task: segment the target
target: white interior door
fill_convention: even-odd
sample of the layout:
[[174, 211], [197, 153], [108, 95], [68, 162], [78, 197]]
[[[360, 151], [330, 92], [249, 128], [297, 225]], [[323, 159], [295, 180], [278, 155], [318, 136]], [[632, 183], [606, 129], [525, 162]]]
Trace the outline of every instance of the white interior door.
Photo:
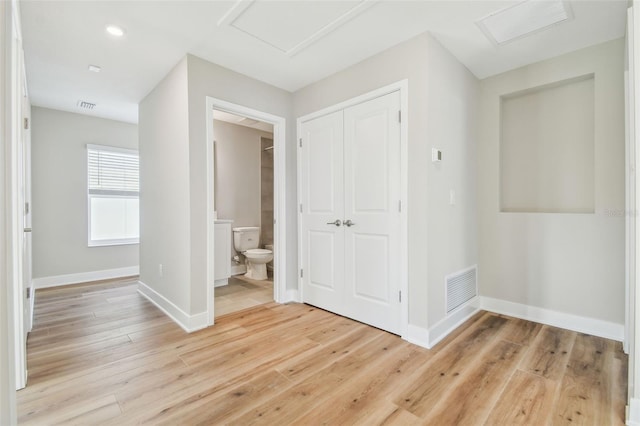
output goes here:
[[399, 298], [400, 215], [399, 211], [400, 191], [400, 93], [394, 92], [343, 110], [302, 123], [301, 174], [301, 248], [303, 301], [397, 334], [401, 332], [401, 304]]
[[301, 127], [303, 144], [302, 152], [301, 201], [303, 228], [301, 233], [303, 276], [303, 293], [305, 302], [340, 314], [344, 308], [344, 233], [341, 225], [344, 211], [343, 168], [343, 112], [340, 111], [305, 123]]
[[32, 234], [31, 230], [32, 226], [31, 201], [31, 142], [30, 121], [31, 117], [30, 110], [30, 104], [27, 93], [26, 80], [26, 76], [23, 77], [22, 94], [23, 101], [22, 106], [23, 120], [22, 143], [22, 162], [23, 166], [22, 175], [22, 189], [24, 205], [23, 214], [23, 278], [25, 305], [24, 319], [25, 323], [25, 339], [28, 332], [32, 330], [33, 316], [33, 304], [35, 299], [32, 275]]
[[400, 214], [399, 210], [400, 192], [400, 92], [396, 92], [344, 109], [345, 134], [344, 153], [345, 177], [345, 266], [346, 302], [352, 317], [364, 322], [397, 334], [401, 332], [400, 296], [399, 292]]

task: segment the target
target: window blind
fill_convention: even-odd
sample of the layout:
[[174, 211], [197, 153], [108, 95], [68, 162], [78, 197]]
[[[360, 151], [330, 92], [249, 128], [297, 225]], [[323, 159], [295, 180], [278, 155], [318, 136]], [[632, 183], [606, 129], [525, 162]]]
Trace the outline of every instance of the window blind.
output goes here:
[[135, 196], [139, 196], [139, 157], [137, 151], [119, 148], [95, 145], [87, 145], [88, 157], [88, 188], [89, 194], [96, 195]]

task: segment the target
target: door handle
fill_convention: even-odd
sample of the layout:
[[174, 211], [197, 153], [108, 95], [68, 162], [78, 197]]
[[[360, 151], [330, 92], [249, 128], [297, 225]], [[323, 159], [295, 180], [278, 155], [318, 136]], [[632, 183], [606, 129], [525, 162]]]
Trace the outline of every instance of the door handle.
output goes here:
[[329, 222], [326, 224], [330, 225], [334, 225], [338, 227], [341, 226], [342, 222], [338, 219], [337, 219], [333, 222]]
[[346, 220], [345, 219], [344, 224], [345, 226], [350, 227], [355, 225], [354, 221], [353, 223], [350, 219]]
[[32, 232], [32, 228], [24, 228], [23, 232], [24, 231], [26, 233], [30, 233]]

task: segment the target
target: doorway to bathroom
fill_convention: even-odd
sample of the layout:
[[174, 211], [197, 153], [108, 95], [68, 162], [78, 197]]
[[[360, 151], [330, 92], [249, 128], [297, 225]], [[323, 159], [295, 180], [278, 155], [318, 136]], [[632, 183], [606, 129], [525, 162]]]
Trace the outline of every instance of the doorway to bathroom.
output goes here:
[[209, 324], [213, 324], [216, 317], [272, 301], [282, 302], [285, 265], [284, 244], [284, 118], [212, 98], [207, 98], [207, 128], [208, 168], [207, 172], [208, 202], [210, 219], [207, 226], [208, 254], [208, 305]]

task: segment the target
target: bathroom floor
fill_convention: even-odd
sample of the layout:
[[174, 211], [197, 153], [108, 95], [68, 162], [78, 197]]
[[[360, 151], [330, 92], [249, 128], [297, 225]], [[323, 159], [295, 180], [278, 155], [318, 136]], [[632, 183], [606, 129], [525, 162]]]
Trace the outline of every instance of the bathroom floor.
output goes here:
[[229, 277], [229, 284], [225, 286], [215, 288], [215, 317], [273, 301], [273, 280], [268, 280], [258, 281], [247, 278], [242, 275]]

